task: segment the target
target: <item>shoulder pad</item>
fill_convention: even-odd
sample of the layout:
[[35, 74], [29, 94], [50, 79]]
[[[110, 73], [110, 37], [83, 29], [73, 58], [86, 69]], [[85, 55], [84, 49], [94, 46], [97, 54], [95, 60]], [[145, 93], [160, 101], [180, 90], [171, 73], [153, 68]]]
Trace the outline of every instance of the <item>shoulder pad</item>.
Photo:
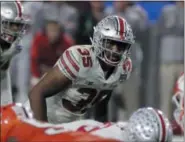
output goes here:
[[92, 62], [91, 55], [90, 46], [78, 45], [80, 46], [73, 46], [67, 49], [59, 59], [57, 62], [57, 64], [63, 74], [70, 79], [73, 80], [79, 77], [82, 72], [86, 69], [90, 67], [92, 67]]

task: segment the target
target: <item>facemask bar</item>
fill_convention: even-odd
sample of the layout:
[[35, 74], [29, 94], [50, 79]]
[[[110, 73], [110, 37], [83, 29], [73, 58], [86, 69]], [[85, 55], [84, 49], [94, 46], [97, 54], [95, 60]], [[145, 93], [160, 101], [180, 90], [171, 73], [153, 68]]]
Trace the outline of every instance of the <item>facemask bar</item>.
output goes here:
[[[125, 59], [129, 57], [130, 53], [130, 51], [131, 43], [130, 46], [125, 51], [121, 53], [117, 52], [115, 52], [107, 48], [107, 40], [111, 40], [116, 41], [118, 40], [105, 37], [103, 38], [101, 38], [100, 42], [97, 44], [96, 42], [95, 44], [92, 38], [90, 38], [90, 39], [95, 52], [97, 57], [102, 60], [107, 64], [111, 65], [112, 66], [116, 66], [121, 62], [125, 60]], [[118, 54], [116, 55], [120, 56], [120, 60], [116, 62], [109, 60], [105, 54], [105, 52], [109, 52], [112, 58], [113, 54]], [[100, 46], [98, 47], [96, 47], [96, 45]], [[118, 41], [118, 42], [122, 42], [120, 41]]]
[[[119, 51], [117, 52], [113, 51], [108, 48], [108, 44], [112, 44], [107, 42], [109, 41], [107, 40], [110, 40], [115, 41], [113, 40], [108, 38], [104, 38], [106, 39], [103, 39], [103, 45], [102, 47], [104, 51], [103, 54], [104, 52], [104, 56], [105, 60], [106, 60], [113, 65], [117, 65], [122, 61], [123, 61], [127, 58], [129, 54], [130, 48], [131, 45], [128, 44], [128, 47], [122, 47], [120, 48], [124, 48], [124, 50], [119, 52]], [[120, 59], [118, 61], [114, 61], [110, 60], [111, 59], [115, 56], [116, 56]], [[109, 52], [110, 56], [110, 59], [109, 59], [105, 53], [108, 52]], [[120, 44], [124, 44], [123, 42], [120, 42]], [[126, 46], [127, 43], [125, 43], [125, 46]], [[120, 41], [116, 41], [114, 42], [118, 42]]]
[[[2, 20], [1, 23], [1, 38], [6, 41], [6, 42], [11, 43], [16, 40], [17, 37], [21, 37], [25, 34], [29, 27], [29, 24], [25, 22], [19, 21], [14, 22], [16, 21], [4, 20]], [[11, 28], [11, 27], [13, 24], [17, 24], [18, 26], [18, 31], [16, 32], [12, 31]]]

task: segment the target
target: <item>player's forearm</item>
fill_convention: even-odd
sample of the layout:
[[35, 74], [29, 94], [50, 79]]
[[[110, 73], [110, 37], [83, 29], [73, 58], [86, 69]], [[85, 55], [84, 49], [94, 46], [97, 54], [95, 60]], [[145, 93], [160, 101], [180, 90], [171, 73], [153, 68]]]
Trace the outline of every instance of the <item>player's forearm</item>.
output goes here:
[[21, 49], [20, 46], [17, 46], [13, 44], [12, 45], [8, 50], [4, 51], [3, 52], [1, 48], [0, 54], [1, 52], [0, 57], [0, 65], [1, 67], [10, 62], [13, 57], [17, 54], [20, 53]]
[[34, 117], [38, 120], [43, 121], [47, 121], [47, 111], [46, 102], [46, 98], [52, 96], [56, 94], [54, 90], [53, 92], [53, 88], [49, 83], [48, 85], [48, 81], [46, 84], [41, 81], [35, 86], [34, 86], [29, 95], [30, 102], [31, 108], [34, 114]]
[[102, 122], [107, 122], [108, 120], [108, 105], [111, 95], [112, 91], [110, 91], [108, 96], [103, 100], [97, 104], [95, 108], [96, 108], [95, 111], [95, 120]]
[[44, 121], [46, 122], [47, 120], [47, 111], [46, 104], [46, 100], [43, 96], [42, 94], [41, 96], [39, 91], [35, 92], [34, 90], [30, 93], [29, 97], [31, 108], [33, 112], [34, 116], [37, 120]]

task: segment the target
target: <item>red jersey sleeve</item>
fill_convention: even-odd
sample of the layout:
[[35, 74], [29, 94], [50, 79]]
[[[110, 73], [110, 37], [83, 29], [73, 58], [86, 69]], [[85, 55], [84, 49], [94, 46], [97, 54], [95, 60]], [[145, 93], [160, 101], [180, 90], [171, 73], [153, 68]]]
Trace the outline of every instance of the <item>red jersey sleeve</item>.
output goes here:
[[32, 45], [31, 48], [31, 72], [32, 76], [37, 77], [35, 78], [40, 78], [41, 74], [40, 66], [39, 62], [39, 58], [40, 52], [39, 53], [41, 46], [40, 48], [39, 43], [41, 39], [41, 34], [39, 33], [37, 33], [33, 39]]

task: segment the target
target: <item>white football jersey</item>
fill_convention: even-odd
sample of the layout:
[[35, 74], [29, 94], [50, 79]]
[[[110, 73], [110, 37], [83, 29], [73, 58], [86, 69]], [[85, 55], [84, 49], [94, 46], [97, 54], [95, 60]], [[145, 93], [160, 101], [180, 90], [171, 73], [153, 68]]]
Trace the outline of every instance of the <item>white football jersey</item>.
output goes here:
[[[112, 90], [123, 81], [129, 78], [132, 68], [132, 63], [130, 58], [129, 57], [123, 65], [123, 63], [117, 66], [116, 68], [110, 76], [110, 77], [106, 79], [105, 77], [105, 73], [102, 69], [99, 62], [98, 58], [95, 55], [91, 46], [89, 45], [81, 45], [79, 46], [74, 46], [67, 49], [59, 59], [56, 64], [64, 75], [71, 80], [72, 80], [72, 85], [62, 93], [62, 95], [60, 98], [61, 103], [64, 108], [75, 114], [83, 114], [87, 109], [88, 108], [95, 104], [95, 103], [104, 99], [109, 95], [110, 95]], [[71, 110], [67, 109], [69, 108], [73, 108]]]

